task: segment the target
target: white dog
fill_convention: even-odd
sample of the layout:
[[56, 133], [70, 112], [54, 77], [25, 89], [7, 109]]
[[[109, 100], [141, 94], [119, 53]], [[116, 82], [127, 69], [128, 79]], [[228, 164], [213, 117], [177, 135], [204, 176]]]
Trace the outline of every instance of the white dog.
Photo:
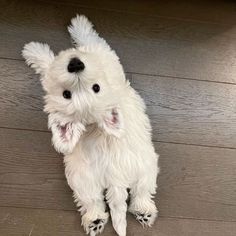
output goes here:
[[130, 204], [128, 209], [143, 226], [151, 226], [157, 215], [157, 209], [152, 198], [156, 191], [156, 178], [159, 171], [158, 164], [158, 156], [155, 152], [151, 139], [151, 128], [149, 119], [145, 112], [145, 105], [142, 99], [127, 81], [122, 67], [116, 54], [105, 41], [97, 34], [92, 25], [85, 16], [78, 16], [72, 19], [72, 24], [68, 29], [76, 47], [61, 52], [56, 57], [48, 45], [34, 42], [25, 45], [22, 53], [27, 62], [41, 77], [42, 86], [46, 93], [45, 98], [45, 110], [49, 115], [48, 125], [52, 132], [52, 142], [56, 150], [64, 154], [65, 174], [69, 185], [74, 193], [74, 197], [82, 217], [82, 224], [87, 234], [93, 236], [102, 231], [109, 217], [104, 199], [104, 194], [110, 210], [113, 226], [119, 236], [126, 236], [127, 189], [130, 189]]

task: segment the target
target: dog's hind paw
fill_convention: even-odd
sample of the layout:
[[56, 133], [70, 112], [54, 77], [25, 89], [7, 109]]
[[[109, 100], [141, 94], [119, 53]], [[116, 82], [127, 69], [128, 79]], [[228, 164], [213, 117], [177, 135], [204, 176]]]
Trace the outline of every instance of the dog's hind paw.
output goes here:
[[137, 221], [139, 221], [143, 227], [147, 226], [151, 227], [154, 222], [157, 216], [157, 213], [144, 213], [136, 212], [134, 215]]
[[98, 213], [97, 218], [93, 217], [91, 217], [91, 215], [86, 214], [82, 216], [82, 225], [83, 225], [85, 230], [88, 235], [93, 236], [97, 235], [97, 234], [102, 232], [106, 223], [107, 223], [109, 215], [107, 212], [103, 212], [105, 213], [99, 214]]
[[87, 227], [89, 228], [89, 232], [90, 236], [94, 236], [97, 235], [97, 234], [102, 232], [106, 223], [106, 220], [102, 219], [98, 219], [94, 221]]

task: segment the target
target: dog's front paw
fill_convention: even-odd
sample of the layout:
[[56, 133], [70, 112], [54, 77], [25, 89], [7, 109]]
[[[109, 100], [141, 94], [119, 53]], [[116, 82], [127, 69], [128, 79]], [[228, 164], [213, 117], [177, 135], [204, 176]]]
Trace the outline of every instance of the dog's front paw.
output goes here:
[[109, 214], [107, 213], [103, 213], [103, 214], [94, 220], [95, 219], [92, 219], [85, 214], [82, 218], [82, 223], [87, 234], [91, 235], [89, 236], [94, 236], [100, 233], [104, 230], [104, 227], [108, 220]]

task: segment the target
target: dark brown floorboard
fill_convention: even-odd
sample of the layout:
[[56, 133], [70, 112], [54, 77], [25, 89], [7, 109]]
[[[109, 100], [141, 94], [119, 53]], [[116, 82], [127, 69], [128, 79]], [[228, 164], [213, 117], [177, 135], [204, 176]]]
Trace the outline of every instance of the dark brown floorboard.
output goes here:
[[[64, 175], [63, 159], [51, 146], [51, 135], [47, 128], [47, 118], [43, 111], [43, 92], [38, 78], [31, 69], [27, 68], [21, 56], [21, 51], [24, 44], [32, 40], [49, 43], [56, 52], [71, 46], [66, 27], [71, 19], [77, 13], [86, 14], [94, 23], [98, 31], [117, 50], [129, 79], [145, 100], [153, 128], [153, 136], [155, 147], [160, 154], [161, 173], [158, 179], [158, 193], [155, 199], [160, 210], [160, 218], [151, 229], [144, 229], [128, 214], [128, 236], [234, 236], [236, 231], [236, 122], [235, 107], [236, 89], [236, 65], [235, 61], [236, 41], [236, 2], [229, 0], [225, 1], [195, 0], [184, 1], [127, 0], [114, 1], [106, 0], [71, 0], [33, 1], [1, 0], [0, 5], [0, 161], [0, 236], [58, 236], [85, 235], [72, 198], [72, 193], [67, 184]], [[103, 235], [115, 235], [110, 222]]]
[[225, 25], [195, 22], [190, 22], [182, 20], [148, 16], [143, 17], [138, 15], [119, 12], [113, 12], [105, 10], [100, 10], [67, 5], [57, 5], [43, 3], [36, 1], [1, 1], [0, 8], [5, 10], [0, 15], [1, 28], [0, 49], [0, 57], [21, 59], [20, 53], [25, 43], [33, 40], [49, 43], [56, 51], [70, 47], [70, 40], [66, 31], [66, 27], [71, 19], [77, 12], [85, 14], [93, 21], [97, 29], [117, 51], [127, 72], [131, 72], [149, 74], [157, 74], [176, 77], [192, 78], [202, 80], [220, 81], [234, 83], [236, 82], [235, 77], [236, 67], [235, 63], [236, 37], [236, 28], [232, 25]]
[[[157, 201], [161, 216], [172, 217], [179, 217], [201, 219], [236, 221], [236, 200], [235, 196], [236, 186], [236, 180], [234, 177], [236, 166], [236, 150], [217, 148], [213, 148], [199, 147], [188, 145], [155, 143], [155, 147], [161, 156], [160, 160], [160, 164], [162, 171], [158, 180], [159, 190], [158, 188]], [[50, 144], [50, 133], [46, 133], [31, 131], [0, 129], [0, 148], [1, 152], [0, 167], [0, 206], [4, 206], [52, 209], [59, 209], [70, 210], [75, 209], [72, 198], [72, 194], [67, 185], [64, 176], [62, 159], [53, 149]]]
[[137, 89], [145, 100], [147, 107], [147, 111], [151, 119], [153, 130], [153, 136], [154, 140], [169, 142], [178, 142], [191, 144], [215, 146], [236, 148], [236, 107], [235, 103], [236, 93], [236, 85], [212, 83], [207, 82], [176, 79], [157, 76], [136, 75], [132, 75], [132, 81], [133, 87]]
[[[195, 21], [212, 23], [219, 24], [226, 24], [235, 25], [236, 19], [236, 6], [234, 1], [229, 1], [215, 0], [213, 5], [213, 0], [181, 0], [177, 1], [169, 0], [151, 0], [145, 1], [145, 5], [143, 0], [122, 0], [118, 1], [102, 0], [99, 1], [95, 0], [79, 0], [81, 1], [73, 0], [66, 1], [62, 0], [51, 0], [51, 2], [65, 4], [70, 5], [81, 6], [90, 8], [95, 9], [101, 9], [131, 13], [138, 14], [146, 16], [153, 16], [169, 18], [185, 20], [186, 21]], [[49, 1], [43, 0], [47, 3]]]
[[[147, 111], [150, 116], [153, 128], [153, 139], [156, 141], [173, 142], [200, 145], [236, 148], [236, 115], [235, 111], [236, 85], [223, 84], [217, 83], [169, 78], [159, 76], [133, 75], [132, 76], [132, 84], [140, 93], [147, 105]], [[29, 129], [47, 131], [47, 118], [43, 111], [43, 94], [38, 76], [21, 61], [6, 60], [0, 59], [2, 67], [0, 71], [0, 81], [1, 95], [0, 104], [2, 111], [0, 114], [0, 127], [5, 127], [21, 129]], [[126, 76], [130, 79], [130, 73]]]
[[[12, 208], [0, 208], [0, 235], [9, 236], [50, 236], [54, 235], [59, 236], [81, 236], [85, 235], [80, 225], [80, 219], [79, 214], [74, 211], [47, 210]], [[165, 218], [160, 217], [157, 222], [152, 228], [144, 229], [135, 221], [131, 215], [128, 216], [128, 225], [127, 236], [184, 236], [235, 236], [236, 226], [235, 222], [229, 222], [209, 221], [185, 219]], [[116, 236], [111, 226], [111, 222], [109, 222], [102, 235], [107, 236]]]

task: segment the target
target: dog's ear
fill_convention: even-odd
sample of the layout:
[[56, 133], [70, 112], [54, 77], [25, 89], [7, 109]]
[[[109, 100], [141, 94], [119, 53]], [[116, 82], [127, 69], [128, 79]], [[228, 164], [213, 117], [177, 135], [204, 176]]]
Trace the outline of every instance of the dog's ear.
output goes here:
[[107, 111], [104, 117], [103, 118], [101, 123], [99, 124], [100, 126], [107, 134], [112, 135], [120, 138], [124, 131], [123, 117], [120, 109], [116, 108], [112, 108], [111, 110]]
[[97, 32], [93, 29], [93, 24], [83, 15], [77, 15], [76, 17], [71, 20], [71, 24], [68, 28], [68, 30], [72, 38], [73, 42], [76, 46], [81, 46], [98, 45], [102, 45], [102, 46], [107, 48], [110, 49], [110, 47], [104, 39], [99, 36]]
[[83, 124], [79, 123], [69, 122], [63, 121], [59, 121], [57, 115], [53, 114], [49, 114], [48, 123], [48, 125], [52, 132], [52, 143], [55, 149], [59, 152], [65, 154], [71, 154], [78, 141], [81, 135], [85, 130], [85, 126]]
[[49, 67], [52, 62], [53, 62], [54, 58], [54, 54], [50, 49], [50, 47], [46, 44], [44, 44], [36, 42], [31, 42], [27, 44], [26, 44], [23, 49], [22, 51], [22, 55], [25, 59], [27, 64], [31, 67], [35, 69], [36, 73], [43, 75], [44, 75], [46, 71]]

